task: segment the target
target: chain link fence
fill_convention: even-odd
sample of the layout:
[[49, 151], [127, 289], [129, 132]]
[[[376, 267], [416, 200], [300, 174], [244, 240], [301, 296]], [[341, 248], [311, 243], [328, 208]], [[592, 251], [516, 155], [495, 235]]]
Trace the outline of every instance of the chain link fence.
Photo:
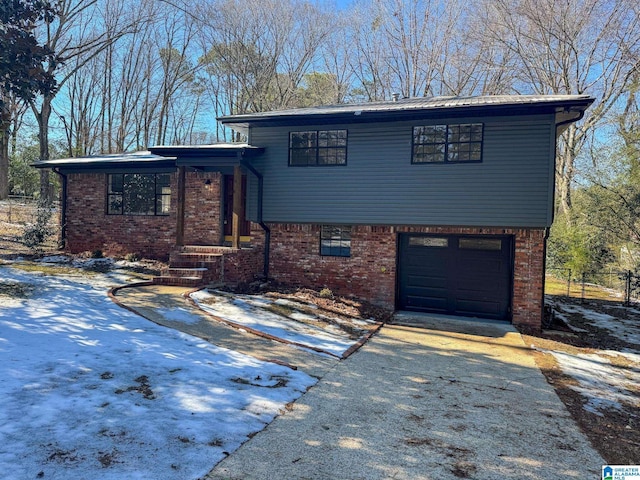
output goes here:
[[586, 272], [581, 273], [563, 268], [548, 268], [546, 274], [545, 293], [580, 299], [582, 301], [594, 299], [618, 302], [628, 305], [640, 295], [640, 273], [629, 270], [623, 271], [614, 270]]

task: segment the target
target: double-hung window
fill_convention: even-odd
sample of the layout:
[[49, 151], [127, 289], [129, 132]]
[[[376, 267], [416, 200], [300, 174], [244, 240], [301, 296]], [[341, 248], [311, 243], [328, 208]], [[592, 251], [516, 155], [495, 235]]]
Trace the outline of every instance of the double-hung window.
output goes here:
[[111, 215], [169, 215], [171, 194], [170, 181], [170, 174], [166, 173], [160, 174], [127, 173], [123, 174], [108, 174], [107, 213]]
[[483, 123], [474, 123], [472, 124], [459, 124], [439, 125], [417, 126], [413, 128], [413, 144], [412, 163], [449, 163], [482, 162], [483, 134]]
[[310, 131], [302, 131], [290, 132], [289, 151], [289, 166], [325, 166], [346, 165], [347, 157], [347, 130], [314, 130]]
[[321, 225], [320, 250], [320, 254], [323, 256], [333, 256], [350, 257], [351, 241], [351, 226], [331, 225]]

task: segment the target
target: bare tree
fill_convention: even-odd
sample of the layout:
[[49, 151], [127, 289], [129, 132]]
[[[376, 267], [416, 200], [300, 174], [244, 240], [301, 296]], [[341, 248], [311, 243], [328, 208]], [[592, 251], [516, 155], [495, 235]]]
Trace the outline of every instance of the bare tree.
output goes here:
[[351, 38], [356, 51], [351, 65], [367, 100], [380, 100], [389, 98], [392, 93], [399, 93], [405, 97], [473, 93], [481, 83], [476, 78], [483, 52], [470, 36], [465, 6], [462, 1], [422, 0], [407, 2], [400, 0], [375, 0], [372, 4], [360, 3], [351, 14], [353, 19]]
[[[291, 106], [295, 104], [296, 90], [317, 60], [321, 45], [331, 31], [327, 18], [319, 8], [301, 0], [222, 0], [213, 4], [206, 2], [200, 5], [198, 17], [203, 19], [200, 42], [205, 53], [201, 59], [204, 74], [203, 83], [213, 101], [217, 114], [255, 112]], [[225, 132], [219, 132], [224, 138]]]
[[171, 103], [180, 89], [195, 80], [195, 75], [198, 65], [191, 62], [188, 53], [189, 48], [194, 35], [193, 21], [177, 22], [175, 16], [164, 24], [166, 40], [165, 46], [159, 51], [162, 71], [162, 81], [160, 93], [160, 109], [158, 115], [159, 122], [156, 143], [160, 145], [164, 144], [167, 138], [167, 132], [170, 115]]
[[553, 0], [485, 0], [488, 22], [486, 34], [509, 55], [516, 59], [516, 90], [521, 93], [550, 94], [592, 94], [598, 101], [587, 111], [583, 122], [571, 125], [562, 135], [557, 156], [556, 184], [561, 210], [567, 213], [571, 208], [571, 188], [576, 172], [576, 158], [592, 133], [627, 93], [630, 80], [640, 66], [638, 53], [640, 49], [640, 19], [636, 0], [568, 0], [560, 2]]
[[[126, 3], [109, 1], [103, 5], [97, 0], [60, 0], [58, 3], [59, 9], [57, 17], [51, 21], [46, 21], [42, 28], [41, 35], [47, 48], [55, 53], [56, 61], [50, 61], [44, 66], [47, 72], [57, 77], [59, 87], [63, 85], [82, 67], [106, 48], [128, 33], [132, 32], [143, 19], [135, 14], [130, 8], [126, 8]], [[39, 101], [31, 101], [30, 105], [38, 123], [38, 132], [40, 147], [40, 160], [49, 159], [49, 126], [53, 101], [58, 91], [52, 91], [42, 95]], [[48, 169], [41, 169], [41, 195], [47, 198], [51, 197]], [[115, 31], [104, 28], [105, 15], [112, 19], [118, 19], [120, 23]]]

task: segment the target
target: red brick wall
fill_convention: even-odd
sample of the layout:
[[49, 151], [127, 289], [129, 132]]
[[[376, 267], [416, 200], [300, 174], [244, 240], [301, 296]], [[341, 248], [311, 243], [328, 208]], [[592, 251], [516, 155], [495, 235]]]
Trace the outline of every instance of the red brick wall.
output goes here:
[[[122, 256], [132, 252], [144, 257], [167, 260], [171, 249], [175, 244], [176, 230], [177, 174], [171, 176], [171, 199], [170, 216], [106, 215], [107, 174], [69, 174], [68, 178], [66, 246], [71, 253], [100, 250], [106, 255]], [[220, 243], [220, 210], [221, 202], [220, 173], [187, 172], [186, 176], [184, 240], [186, 244], [197, 244], [216, 245]], [[211, 180], [211, 185], [205, 185], [206, 178]]]
[[246, 284], [263, 277], [264, 267], [264, 243], [265, 233], [258, 223], [251, 223], [251, 246], [243, 248], [232, 253], [224, 254], [224, 277], [225, 281], [231, 284]]
[[163, 259], [168, 258], [169, 249], [175, 244], [175, 204], [176, 178], [172, 175], [171, 182], [172, 194], [170, 216], [162, 216], [106, 215], [106, 202], [107, 174], [70, 174], [68, 177], [66, 247], [71, 253], [100, 250], [106, 255], [123, 255], [134, 253], [145, 257]]
[[513, 323], [540, 327], [542, 307], [543, 278], [544, 230], [480, 228], [364, 226], [353, 226], [352, 231], [351, 258], [319, 256], [320, 225], [271, 224], [270, 276], [280, 282], [317, 289], [328, 287], [336, 294], [358, 297], [388, 308], [394, 308], [396, 285], [397, 233], [406, 232], [451, 234], [494, 235], [513, 235], [515, 239], [515, 261], [513, 303]]
[[[189, 245], [221, 245], [221, 182], [222, 174], [213, 172], [186, 172], [184, 235], [184, 244]], [[210, 180], [210, 184], [206, 184], [206, 180]]]

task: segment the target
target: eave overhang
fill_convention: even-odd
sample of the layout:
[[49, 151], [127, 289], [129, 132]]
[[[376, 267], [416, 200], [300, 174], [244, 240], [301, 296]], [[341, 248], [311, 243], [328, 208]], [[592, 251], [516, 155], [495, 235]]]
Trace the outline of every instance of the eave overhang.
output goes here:
[[265, 150], [261, 147], [257, 147], [244, 143], [221, 143], [219, 144], [196, 146], [159, 146], [150, 148], [150, 152], [162, 155], [168, 155], [176, 158], [176, 166], [181, 167], [190, 167], [203, 170], [212, 171], [217, 171], [226, 174], [232, 173], [234, 166], [240, 165], [243, 158], [250, 158], [259, 155]]
[[218, 118], [221, 123], [235, 130], [246, 133], [251, 126], [286, 126], [309, 125], [342, 124], [412, 120], [420, 119], [455, 118], [479, 116], [487, 116], [543, 114], [555, 114], [564, 110], [584, 111], [595, 99], [587, 95], [504, 95], [500, 96], [411, 98], [395, 101], [313, 107], [252, 114], [223, 116]]
[[176, 159], [173, 157], [168, 157], [151, 154], [149, 151], [142, 152], [88, 156], [87, 157], [69, 158], [46, 160], [40, 160], [30, 164], [36, 168], [49, 168], [60, 171], [64, 173], [95, 173], [125, 171], [130, 172], [152, 171], [160, 173], [174, 171], [176, 166]]
[[250, 158], [262, 153], [265, 149], [246, 144], [228, 143], [196, 146], [158, 146], [152, 147], [147, 151], [131, 153], [100, 155], [84, 157], [47, 160], [34, 162], [32, 166], [39, 168], [50, 168], [65, 173], [90, 173], [129, 172], [136, 173], [153, 171], [159, 173], [172, 172], [178, 167], [190, 167], [197, 169], [227, 173], [236, 165], [240, 165], [242, 158]]

